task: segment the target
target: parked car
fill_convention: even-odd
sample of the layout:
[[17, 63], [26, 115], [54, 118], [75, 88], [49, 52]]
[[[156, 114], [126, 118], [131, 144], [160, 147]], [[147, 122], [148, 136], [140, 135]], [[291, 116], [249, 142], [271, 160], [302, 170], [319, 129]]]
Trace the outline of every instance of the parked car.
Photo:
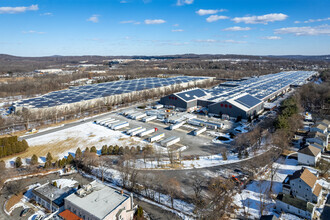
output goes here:
[[26, 216], [30, 209], [31, 208], [26, 208], [23, 210], [22, 211], [20, 215], [22, 217]]

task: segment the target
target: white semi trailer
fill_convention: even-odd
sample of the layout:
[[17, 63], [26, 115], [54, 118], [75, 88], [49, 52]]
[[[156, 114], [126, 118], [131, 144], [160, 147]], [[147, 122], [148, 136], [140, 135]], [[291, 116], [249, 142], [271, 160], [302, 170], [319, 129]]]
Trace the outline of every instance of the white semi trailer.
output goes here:
[[132, 136], [137, 135], [142, 132], [146, 131], [146, 128], [142, 128], [140, 129], [139, 129], [135, 131], [131, 132], [130, 136], [131, 135]]
[[137, 135], [140, 137], [142, 137], [152, 133], [155, 132], [155, 129], [149, 129], [147, 130], [142, 132]]
[[137, 120], [145, 117], [148, 115], [145, 113], [139, 113], [141, 114], [137, 114], [133, 117], [132, 118], [132, 119]]
[[112, 125], [116, 123], [120, 122], [120, 120], [114, 120], [116, 121], [112, 121], [108, 123], [105, 123], [104, 126], [111, 128], [111, 124]]
[[115, 125], [111, 128], [114, 130], [118, 130], [122, 128], [130, 126], [129, 125], [129, 123], [127, 122], [123, 122], [123, 123]]
[[147, 122], [157, 119], [157, 115], [151, 115], [153, 116], [149, 116], [142, 119], [143, 122]]
[[184, 122], [185, 121], [174, 124], [170, 125], [170, 130], [174, 130], [184, 125], [186, 123]]
[[165, 147], [168, 147], [177, 143], [180, 142], [180, 137], [178, 137], [172, 136], [174, 137], [170, 137], [160, 142], [161, 145]]
[[116, 120], [117, 119], [111, 119], [104, 121], [99, 124], [102, 125], [103, 125], [103, 126], [108, 123], [110, 123]]
[[193, 136], [197, 136], [202, 133], [206, 131], [207, 128], [205, 127], [204, 127], [194, 130], [193, 134], [195, 135]]
[[151, 142], [157, 141], [165, 137], [165, 133], [161, 133], [157, 134], [153, 136], [148, 139], [150, 143]]
[[137, 127], [133, 128], [127, 130], [126, 133], [130, 135], [131, 133], [132, 132], [138, 130], [142, 128], [142, 126]]

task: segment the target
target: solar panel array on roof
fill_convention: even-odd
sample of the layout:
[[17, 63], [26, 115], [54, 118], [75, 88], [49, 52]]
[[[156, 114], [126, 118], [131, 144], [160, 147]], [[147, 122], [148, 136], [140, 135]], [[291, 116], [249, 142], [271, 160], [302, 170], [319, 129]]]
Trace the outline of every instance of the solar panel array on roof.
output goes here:
[[180, 97], [184, 100], [186, 101], [190, 101], [195, 99], [203, 97], [207, 95], [202, 89], [192, 89], [194, 90], [183, 91], [185, 92], [176, 93], [176, 95]]
[[240, 81], [230, 81], [226, 82], [226, 85], [237, 85], [234, 87], [222, 86], [221, 85], [205, 91], [211, 94], [212, 97], [207, 100], [218, 102], [229, 99], [239, 95], [243, 93], [247, 93], [257, 98], [265, 101], [273, 95], [292, 85], [301, 85], [305, 83], [307, 79], [316, 74], [316, 72], [310, 71], [291, 71], [289, 72], [282, 72], [274, 74], [270, 74], [257, 77], [252, 77], [246, 80]]
[[250, 108], [262, 102], [261, 100], [254, 97], [250, 95], [246, 95], [244, 96], [243, 96], [234, 100], [235, 101], [244, 106], [248, 108]]
[[51, 92], [40, 97], [22, 100], [14, 104], [16, 106], [24, 106], [37, 108], [50, 107], [59, 105], [72, 103], [99, 98], [126, 93], [129, 93], [135, 91], [141, 91], [147, 89], [157, 88], [165, 86], [189, 82], [201, 80], [210, 78], [208, 77], [177, 76], [179, 77], [165, 78], [145, 78], [129, 80], [117, 81], [95, 84], [83, 86], [71, 87], [65, 90]]

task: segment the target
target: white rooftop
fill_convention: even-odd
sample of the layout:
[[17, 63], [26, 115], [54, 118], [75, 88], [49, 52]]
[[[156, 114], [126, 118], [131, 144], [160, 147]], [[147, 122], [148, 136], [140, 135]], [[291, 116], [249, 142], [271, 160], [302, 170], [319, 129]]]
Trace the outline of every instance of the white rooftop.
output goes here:
[[126, 200], [129, 199], [129, 196], [122, 194], [118, 191], [103, 184], [94, 181], [89, 184], [92, 186], [92, 192], [82, 197], [78, 196], [77, 194], [73, 194], [67, 197], [65, 200], [70, 202], [76, 206], [82, 209], [100, 219], [102, 219], [110, 213], [120, 205]]

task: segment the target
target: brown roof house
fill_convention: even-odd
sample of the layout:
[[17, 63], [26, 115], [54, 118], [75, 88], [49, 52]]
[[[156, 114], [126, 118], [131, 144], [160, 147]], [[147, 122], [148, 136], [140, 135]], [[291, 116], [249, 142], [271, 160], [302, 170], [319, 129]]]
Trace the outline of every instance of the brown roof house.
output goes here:
[[298, 151], [298, 163], [301, 164], [315, 166], [318, 161], [321, 157], [321, 149], [318, 148], [311, 145], [310, 145], [303, 148]]
[[319, 202], [322, 193], [321, 192], [322, 188], [320, 184], [317, 183], [317, 177], [306, 168], [302, 168], [302, 169], [295, 172], [291, 175], [288, 175], [282, 184], [283, 186], [283, 192], [279, 194], [276, 200], [276, 209], [281, 212], [283, 211], [297, 215], [306, 218], [311, 218], [313, 215], [315, 209], [315, 205]]
[[323, 119], [323, 120], [316, 123], [321, 124], [327, 127], [329, 132], [330, 128], [330, 121], [325, 119]]
[[309, 132], [306, 138], [306, 142], [310, 143], [313, 144], [311, 143], [316, 143], [322, 145], [323, 147], [327, 147], [328, 143], [328, 135], [317, 131], [312, 131], [314, 132]]
[[310, 129], [310, 131], [315, 132], [319, 132], [325, 134], [329, 133], [328, 132], [328, 127], [326, 125], [322, 124], [319, 124], [317, 123], [313, 125]]

